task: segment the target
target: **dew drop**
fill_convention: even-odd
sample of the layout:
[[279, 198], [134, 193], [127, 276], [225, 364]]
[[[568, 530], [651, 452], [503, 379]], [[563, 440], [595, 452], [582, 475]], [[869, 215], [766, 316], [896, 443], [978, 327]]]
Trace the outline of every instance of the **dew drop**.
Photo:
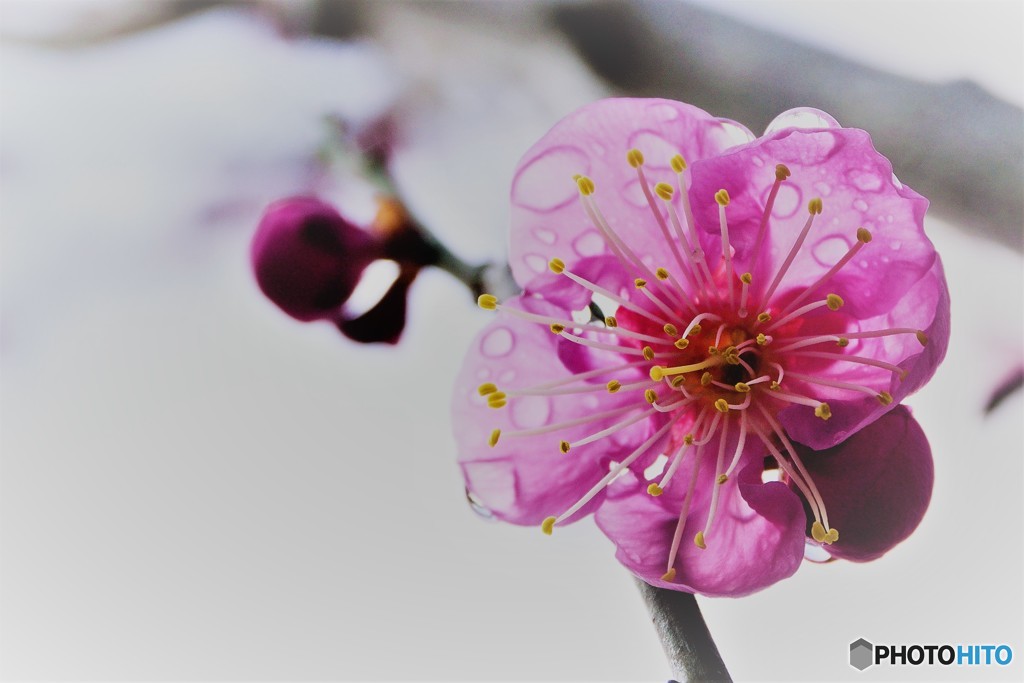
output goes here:
[[[645, 159], [645, 167], [656, 168], [669, 168], [671, 158], [679, 152], [678, 146], [667, 140], [658, 132], [651, 130], [640, 130], [633, 133], [629, 139], [629, 146], [642, 152]], [[643, 206], [647, 206], [645, 200]]]
[[840, 148], [841, 142], [832, 131], [822, 131], [820, 132], [806, 132], [790, 135], [780, 142], [775, 152], [778, 160], [786, 163], [805, 166], [811, 166], [825, 162]]
[[574, 239], [572, 245], [573, 249], [579, 256], [584, 257], [594, 256], [602, 254], [605, 248], [605, 242], [601, 235], [595, 230], [591, 230], [583, 233]]
[[478, 379], [483, 380], [488, 380], [491, 376], [491, 372], [489, 368], [484, 367], [478, 370], [476, 374]]
[[510, 420], [518, 429], [532, 429], [544, 425], [549, 419], [551, 412], [550, 398], [544, 396], [521, 396], [510, 403]]
[[547, 150], [521, 168], [513, 181], [512, 190], [512, 201], [517, 205], [536, 211], [547, 212], [565, 205], [577, 198], [578, 190], [571, 177], [576, 174], [588, 174], [590, 168], [589, 157], [577, 147], [563, 146]]
[[752, 158], [752, 162], [755, 166], [759, 167], [763, 167], [764, 165], [764, 160], [759, 156], [753, 156]]
[[499, 327], [489, 332], [482, 340], [480, 346], [480, 350], [483, 355], [488, 357], [495, 358], [506, 356], [510, 353], [514, 345], [514, 339], [510, 330], [503, 327]]
[[780, 218], [787, 218], [792, 216], [799, 210], [802, 200], [802, 193], [799, 187], [791, 183], [785, 183], [780, 186], [773, 209], [773, 216]]
[[900, 250], [902, 244], [900, 240], [892, 240], [889, 245], [892, 250], [896, 251]]
[[663, 102], [659, 102], [651, 105], [647, 108], [647, 112], [654, 118], [659, 121], [666, 122], [670, 122], [679, 118], [679, 110], [674, 106]]
[[539, 227], [534, 229], [533, 233], [536, 238], [543, 243], [549, 245], [554, 245], [557, 240], [557, 236], [555, 232], [546, 228]]
[[859, 169], [851, 169], [846, 175], [848, 181], [861, 191], [868, 192], [879, 192], [882, 188], [882, 179], [875, 173], [871, 171]]
[[642, 184], [639, 177], [633, 177], [630, 181], [626, 183], [622, 190], [622, 196], [630, 204], [635, 207], [649, 210], [649, 203], [643, 191]]
[[853, 201], [853, 207], [859, 211], [864, 212], [868, 210], [869, 206], [865, 200], [858, 198]]
[[789, 110], [780, 114], [769, 125], [765, 131], [765, 135], [789, 128], [813, 129], [826, 128], [840, 128], [839, 124], [835, 119], [824, 112], [811, 108], [802, 107]]
[[515, 379], [516, 373], [515, 369], [507, 369], [498, 376], [498, 383], [503, 385], [508, 383]]
[[838, 235], [832, 235], [821, 240], [813, 246], [811, 252], [813, 257], [818, 264], [827, 267], [833, 266], [849, 249], [850, 245], [845, 237]]
[[862, 259], [858, 261], [858, 265], [863, 269], [867, 269], [869, 265], [868, 261], [864, 259]]
[[729, 119], [720, 118], [717, 120], [718, 126], [714, 131], [714, 139], [724, 148], [732, 147], [748, 143], [756, 138], [750, 130], [743, 125]]
[[490, 520], [495, 520], [494, 513], [483, 504], [478, 497], [466, 488], [465, 491], [466, 499], [472, 510], [481, 517]]
[[546, 269], [549, 261], [541, 255], [537, 254], [525, 254], [523, 259], [529, 269], [538, 274], [543, 273]]
[[819, 193], [822, 197], [826, 197], [830, 195], [832, 190], [831, 186], [828, 183], [821, 181], [814, 183], [814, 190]]
[[586, 409], [591, 410], [595, 410], [599, 405], [599, 400], [593, 395], [586, 395], [582, 400], [582, 404]]
[[808, 542], [805, 543], [804, 556], [807, 561], [818, 563], [826, 563], [832, 561], [832, 555], [822, 546], [816, 543]]

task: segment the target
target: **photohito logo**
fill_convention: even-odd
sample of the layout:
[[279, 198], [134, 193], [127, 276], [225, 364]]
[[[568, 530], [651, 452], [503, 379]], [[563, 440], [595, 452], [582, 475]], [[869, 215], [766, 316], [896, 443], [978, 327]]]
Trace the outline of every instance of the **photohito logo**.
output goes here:
[[932, 665], [981, 666], [1006, 666], [1012, 661], [1013, 655], [1012, 647], [1004, 644], [940, 645], [874, 645], [862, 637], [850, 644], [850, 666], [862, 671], [873, 665], [906, 666]]

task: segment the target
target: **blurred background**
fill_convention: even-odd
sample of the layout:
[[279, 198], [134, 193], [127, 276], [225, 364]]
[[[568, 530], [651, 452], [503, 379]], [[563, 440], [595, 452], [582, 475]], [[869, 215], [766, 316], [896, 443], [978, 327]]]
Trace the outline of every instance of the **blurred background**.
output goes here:
[[[953, 302], [953, 334], [947, 359], [932, 383], [908, 402], [931, 439], [937, 470], [932, 506], [915, 535], [873, 564], [805, 564], [794, 577], [750, 598], [699, 601], [731, 674], [742, 680], [850, 680], [867, 675], [848, 667], [849, 642], [1010, 644], [1017, 655], [1010, 666], [971, 669], [972, 679], [1019, 680], [1024, 672], [1024, 479], [1022, 150], [1024, 146], [1024, 7], [1019, 1], [507, 3], [107, 0], [3, 0], [0, 13], [0, 675], [10, 680], [664, 680], [670, 673], [636, 588], [593, 523], [576, 524], [553, 537], [483, 519], [467, 505], [450, 430], [448, 393], [469, 341], [487, 319], [463, 286], [442, 272], [426, 272], [413, 284], [406, 332], [397, 347], [357, 346], [328, 323], [300, 325], [262, 298], [249, 271], [248, 245], [263, 207], [280, 196], [313, 191], [342, 204], [355, 219], [370, 215], [350, 153], [324, 157], [340, 133], [382, 159], [409, 211], [470, 263], [504, 260], [511, 172], [520, 155], [562, 115], [610, 93], [682, 99], [760, 131], [780, 111], [803, 104], [828, 110], [844, 125], [867, 128], [902, 180], [933, 200], [927, 227], [945, 261]], [[910, 667], [883, 672], [906, 679], [963, 679], [958, 667]], [[368, 273], [365, 299], [394, 273], [385, 265]]]

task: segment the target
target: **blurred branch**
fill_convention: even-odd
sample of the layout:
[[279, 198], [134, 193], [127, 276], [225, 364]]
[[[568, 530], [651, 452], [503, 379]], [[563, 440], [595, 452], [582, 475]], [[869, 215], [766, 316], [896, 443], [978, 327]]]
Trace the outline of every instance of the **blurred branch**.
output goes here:
[[680, 681], [732, 681], [705, 623], [693, 594], [656, 588], [638, 579], [636, 583], [649, 610], [674, 676]]
[[555, 22], [600, 75], [624, 93], [680, 99], [742, 123], [757, 132], [780, 112], [798, 106], [813, 106], [832, 113], [842, 124], [870, 130], [877, 149], [891, 159], [901, 179], [931, 200], [934, 211], [973, 233], [983, 235], [1019, 251], [1024, 251], [1024, 111], [965, 81], [934, 85], [895, 76], [748, 26], [712, 12], [679, 3], [643, 0], [636, 2], [604, 2], [592, 4], [558, 4], [552, 11]]

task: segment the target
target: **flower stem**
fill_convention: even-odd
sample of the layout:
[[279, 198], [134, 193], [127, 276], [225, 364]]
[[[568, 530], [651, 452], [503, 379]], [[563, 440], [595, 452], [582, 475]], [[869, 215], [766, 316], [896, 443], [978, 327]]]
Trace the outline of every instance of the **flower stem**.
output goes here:
[[694, 595], [689, 593], [656, 588], [636, 578], [636, 583], [647, 606], [673, 673], [680, 683], [687, 681], [732, 681], [702, 616]]

